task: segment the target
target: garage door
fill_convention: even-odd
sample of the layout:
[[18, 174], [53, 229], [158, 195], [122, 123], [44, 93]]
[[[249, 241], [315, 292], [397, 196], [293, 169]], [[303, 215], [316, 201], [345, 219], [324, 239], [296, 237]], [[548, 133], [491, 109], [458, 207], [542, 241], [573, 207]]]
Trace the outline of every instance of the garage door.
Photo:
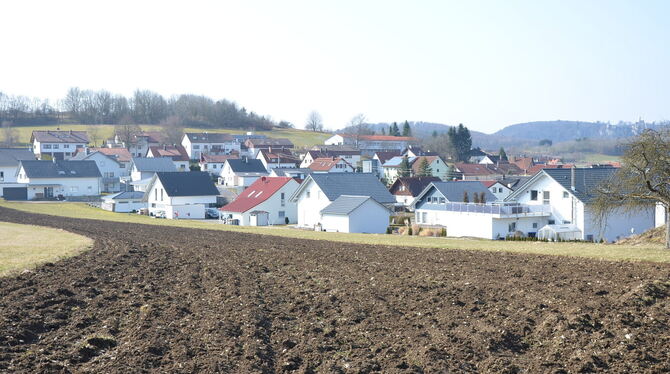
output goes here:
[[7, 200], [27, 200], [27, 187], [4, 187], [3, 190], [4, 199]]

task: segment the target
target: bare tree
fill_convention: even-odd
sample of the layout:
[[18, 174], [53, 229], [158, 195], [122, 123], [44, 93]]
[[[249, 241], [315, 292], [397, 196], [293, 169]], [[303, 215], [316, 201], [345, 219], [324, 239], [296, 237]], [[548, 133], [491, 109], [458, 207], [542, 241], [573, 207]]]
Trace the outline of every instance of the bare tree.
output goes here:
[[305, 129], [317, 132], [323, 131], [323, 127], [324, 127], [322, 118], [320, 114], [316, 111], [312, 111], [308, 116], [307, 121], [305, 125]]
[[1, 128], [2, 134], [1, 138], [2, 142], [1, 141], [2, 146], [9, 147], [14, 146], [18, 141], [18, 132], [13, 127], [11, 122], [7, 121], [3, 121]]
[[101, 138], [101, 135], [100, 126], [91, 125], [87, 127], [87, 132], [89, 139], [93, 144], [94, 147], [96, 147], [98, 143], [98, 140], [103, 140], [99, 138]]
[[355, 136], [355, 147], [358, 148], [361, 136], [366, 135], [370, 135], [374, 134], [374, 132], [366, 122], [366, 118], [364, 114], [360, 113], [351, 118], [347, 126], [347, 132], [353, 133]]
[[621, 159], [622, 167], [616, 172], [612, 178], [598, 188], [594, 204], [594, 212], [602, 228], [606, 224], [607, 216], [621, 209], [627, 212], [633, 212], [642, 208], [649, 208], [655, 204], [660, 204], [664, 207], [666, 215], [666, 248], [670, 248], [670, 226], [667, 221], [670, 213], [670, 129], [662, 130], [647, 130], [626, 144], [624, 154]]
[[165, 135], [165, 142], [169, 144], [180, 144], [184, 133], [184, 127], [181, 118], [178, 116], [172, 115], [163, 120], [160, 124], [163, 128], [163, 131]]
[[119, 140], [124, 143], [125, 147], [129, 150], [132, 145], [136, 143], [137, 139], [137, 135], [142, 134], [142, 128], [138, 125], [133, 123], [131, 118], [128, 116], [123, 117], [119, 124], [115, 126], [115, 133]]

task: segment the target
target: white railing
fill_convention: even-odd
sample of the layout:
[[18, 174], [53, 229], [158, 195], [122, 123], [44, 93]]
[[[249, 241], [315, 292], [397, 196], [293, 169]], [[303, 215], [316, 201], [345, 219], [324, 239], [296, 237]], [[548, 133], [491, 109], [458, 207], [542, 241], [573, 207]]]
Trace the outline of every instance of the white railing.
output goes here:
[[440, 210], [469, 213], [478, 213], [500, 215], [546, 215], [551, 214], [551, 207], [546, 205], [520, 205], [522, 204], [512, 205], [484, 204], [468, 203], [460, 203], [446, 202], [438, 205]]

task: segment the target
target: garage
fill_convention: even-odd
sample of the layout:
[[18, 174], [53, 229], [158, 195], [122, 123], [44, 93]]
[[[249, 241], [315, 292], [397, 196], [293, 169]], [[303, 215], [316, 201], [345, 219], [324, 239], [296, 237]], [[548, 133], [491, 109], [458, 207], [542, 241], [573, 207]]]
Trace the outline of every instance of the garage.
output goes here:
[[27, 187], [3, 187], [2, 192], [4, 199], [9, 201], [11, 200], [16, 201], [23, 200], [23, 201], [27, 200]]

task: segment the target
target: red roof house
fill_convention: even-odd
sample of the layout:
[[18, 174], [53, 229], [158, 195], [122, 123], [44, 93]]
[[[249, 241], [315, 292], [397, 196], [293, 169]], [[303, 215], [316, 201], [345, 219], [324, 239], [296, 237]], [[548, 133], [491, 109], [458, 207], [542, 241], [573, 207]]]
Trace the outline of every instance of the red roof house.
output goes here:
[[223, 220], [245, 226], [249, 225], [258, 226], [282, 224], [290, 223], [297, 223], [297, 204], [288, 200], [299, 186], [298, 181], [290, 177], [261, 177], [244, 190], [235, 200], [219, 209]]

